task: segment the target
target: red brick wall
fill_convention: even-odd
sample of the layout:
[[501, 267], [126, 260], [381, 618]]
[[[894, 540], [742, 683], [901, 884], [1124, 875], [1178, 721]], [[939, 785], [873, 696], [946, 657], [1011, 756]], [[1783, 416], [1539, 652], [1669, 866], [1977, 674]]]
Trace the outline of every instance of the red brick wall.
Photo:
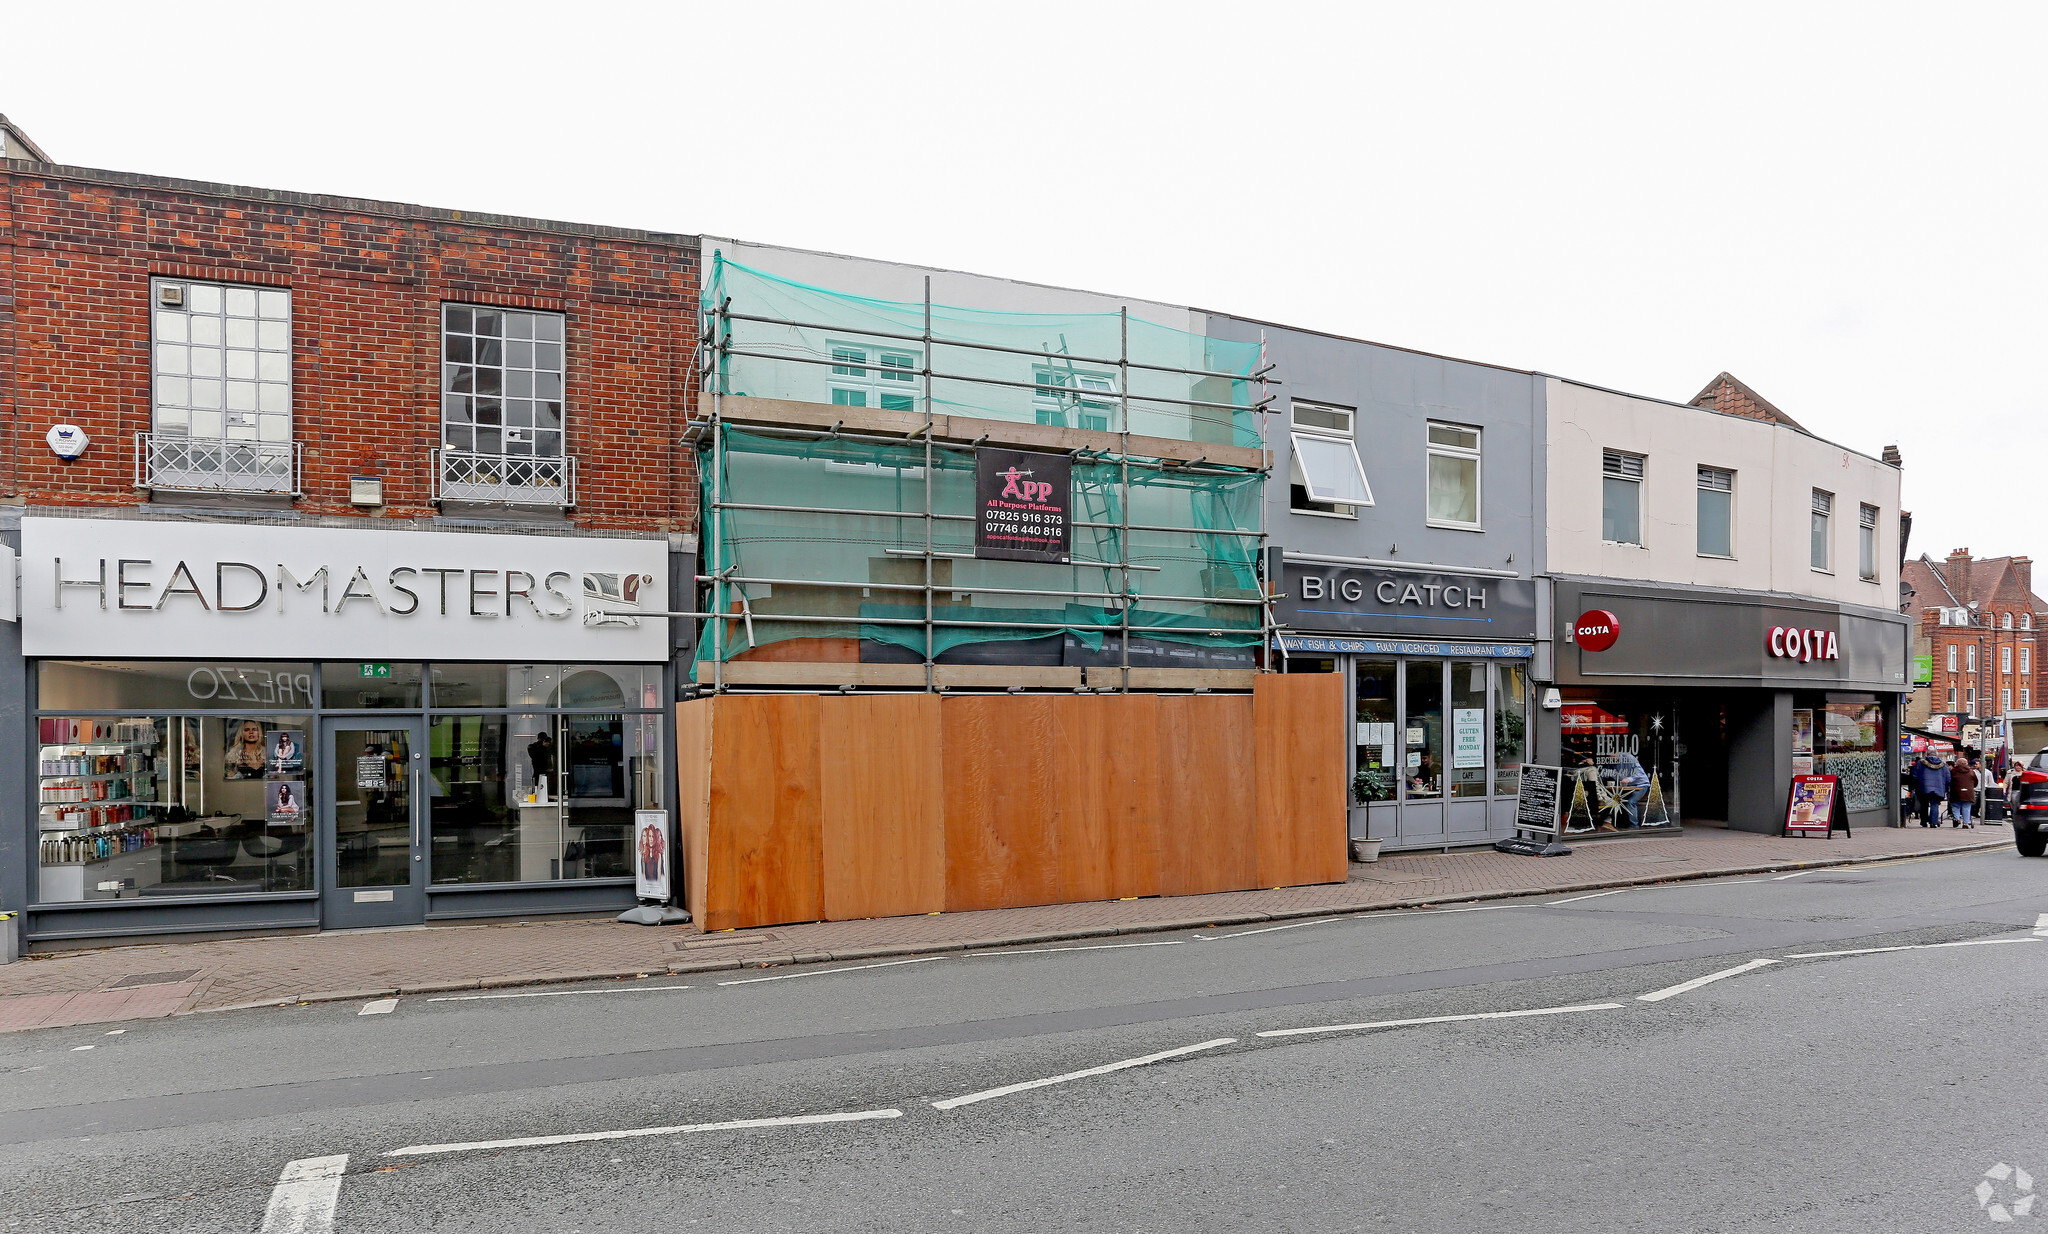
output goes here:
[[[430, 517], [430, 455], [439, 435], [440, 305], [456, 301], [561, 311], [567, 316], [567, 443], [579, 470], [574, 524], [591, 529], [690, 530], [696, 526], [694, 455], [678, 441], [690, 401], [699, 261], [696, 238], [456, 214], [419, 207], [187, 184], [117, 173], [29, 170], [0, 168], [0, 416], [10, 428], [0, 450], [0, 499], [27, 505], [133, 505], [145, 497], [134, 485], [134, 434], [150, 429], [149, 279], [156, 275], [290, 287], [293, 294], [294, 435], [304, 446], [303, 511], [324, 515]], [[83, 427], [94, 443], [83, 458], [65, 465], [43, 443], [49, 426], [67, 421]], [[387, 506], [380, 512], [358, 511], [347, 501], [351, 475], [382, 475]], [[165, 493], [159, 500], [203, 506], [206, 496]]]

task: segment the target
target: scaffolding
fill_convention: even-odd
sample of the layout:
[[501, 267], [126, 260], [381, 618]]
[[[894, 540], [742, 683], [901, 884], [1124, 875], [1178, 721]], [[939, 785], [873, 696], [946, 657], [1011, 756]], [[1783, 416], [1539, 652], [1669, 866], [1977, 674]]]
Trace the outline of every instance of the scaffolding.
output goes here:
[[[944, 664], [1055, 664], [1114, 670], [1112, 692], [1129, 692], [1134, 667], [1256, 668], [1272, 638], [1272, 599], [1259, 576], [1265, 542], [1266, 414], [1272, 399], [1260, 344], [1217, 339], [1116, 313], [1011, 313], [936, 304], [926, 275], [921, 301], [889, 301], [798, 283], [711, 254], [697, 364], [702, 397], [691, 435], [699, 451], [705, 533], [698, 617], [703, 623], [690, 674], [715, 693], [733, 688], [725, 667], [736, 658], [922, 665], [923, 690], [938, 690]], [[1056, 449], [1072, 460], [1071, 560], [1060, 564], [975, 558], [974, 450], [989, 441], [1021, 449]]]

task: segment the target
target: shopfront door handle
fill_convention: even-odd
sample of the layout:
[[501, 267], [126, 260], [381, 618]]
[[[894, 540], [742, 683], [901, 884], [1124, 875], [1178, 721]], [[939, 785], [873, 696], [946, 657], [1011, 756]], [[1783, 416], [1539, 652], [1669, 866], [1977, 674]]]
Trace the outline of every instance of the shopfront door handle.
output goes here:
[[422, 773], [416, 766], [413, 770], [413, 787], [414, 791], [411, 795], [413, 858], [416, 862], [422, 860], [423, 838], [422, 817], [425, 807], [419, 792]]

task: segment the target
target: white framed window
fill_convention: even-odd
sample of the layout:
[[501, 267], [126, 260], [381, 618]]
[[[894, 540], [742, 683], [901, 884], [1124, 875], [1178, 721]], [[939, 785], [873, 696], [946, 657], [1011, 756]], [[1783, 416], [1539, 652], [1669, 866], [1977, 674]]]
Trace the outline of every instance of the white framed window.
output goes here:
[[292, 441], [292, 330], [291, 293], [288, 289], [158, 278], [151, 281], [153, 378], [152, 425], [154, 433], [197, 441], [280, 444]]
[[1482, 430], [1476, 427], [1431, 421], [1427, 427], [1426, 461], [1427, 473], [1426, 521], [1429, 525], [1476, 530], [1482, 526]]
[[1958, 671], [1958, 644], [1950, 643], [1947, 648], [1947, 671], [1952, 673]]
[[2008, 688], [2001, 688], [2000, 693], [2000, 715], [2011, 709], [2011, 699], [2012, 691]]
[[852, 342], [830, 342], [829, 346], [832, 362], [828, 378], [831, 403], [836, 406], [872, 408], [888, 411], [916, 411], [918, 396], [918, 354], [914, 349]]
[[2029, 674], [2031, 670], [2031, 648], [2022, 644], [2019, 650], [2019, 672], [2023, 675]]
[[2002, 629], [2010, 630], [2014, 628], [2014, 616], [2009, 610], [2002, 615]]
[[1968, 714], [1975, 715], [1977, 708], [1977, 691], [1975, 686], [1966, 688], [1966, 710]]
[[1609, 449], [1603, 451], [1602, 481], [1603, 539], [1610, 543], [1642, 546], [1642, 488], [1646, 470], [1646, 459], [1642, 455]]
[[1957, 688], [1951, 685], [1947, 690], [1946, 708], [1952, 712], [1956, 709], [1957, 703]]
[[2009, 674], [2012, 670], [2012, 646], [2000, 646], [2000, 673]]
[[1354, 517], [1357, 507], [1375, 504], [1355, 441], [1355, 409], [1297, 400], [1290, 405], [1290, 510], [1301, 513]]
[[1731, 470], [1702, 465], [1698, 467], [1697, 478], [1696, 550], [1699, 556], [1733, 558], [1732, 523], [1732, 508], [1735, 473]]
[[2021, 687], [2020, 692], [2022, 710], [2031, 708], [2031, 695], [2030, 688], [2026, 687]]
[[1035, 394], [1033, 403], [1036, 423], [1105, 432], [1114, 431], [1118, 388], [1112, 373], [1081, 370], [1069, 365], [1039, 365], [1034, 370]]
[[1966, 654], [1967, 671], [1973, 673], [1977, 671], [1978, 649], [1975, 644], [1967, 645]]
[[447, 302], [443, 307], [442, 445], [449, 451], [508, 457], [563, 458], [565, 451], [565, 319], [562, 314]]
[[1831, 541], [1831, 519], [1834, 498], [1832, 494], [1815, 488], [1812, 493], [1810, 532], [1810, 566], [1815, 571], [1832, 572]]
[[1863, 503], [1859, 508], [1858, 546], [1859, 550], [1859, 577], [1866, 581], [1876, 581], [1878, 576], [1877, 557], [1877, 533], [1879, 512], [1877, 507]]

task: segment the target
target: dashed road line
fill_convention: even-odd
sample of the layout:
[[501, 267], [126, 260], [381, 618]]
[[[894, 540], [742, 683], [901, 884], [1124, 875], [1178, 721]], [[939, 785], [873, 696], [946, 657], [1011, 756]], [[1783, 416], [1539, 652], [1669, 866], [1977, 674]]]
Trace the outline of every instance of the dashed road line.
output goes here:
[[1375, 1029], [1470, 1021], [1506, 1019], [1567, 1014], [1620, 1008], [1624, 1004], [1607, 1002], [1601, 1003], [1495, 1012], [1489, 1012], [1283, 1029], [1258, 1032], [1254, 1036], [1267, 1038], [1326, 1033], [1350, 1032]]
[[1344, 918], [1329, 918], [1307, 921], [1294, 922], [1280, 925], [1263, 927], [1216, 936], [1208, 936], [1197, 934], [1191, 936], [1206, 941], [1219, 941], [1226, 939], [1322, 924], [1327, 924]]
[[719, 982], [719, 986], [731, 986], [783, 980], [802, 977], [825, 975], [928, 962], [948, 958], [943, 956], [928, 956], [910, 959], [822, 970], [811, 970], [760, 977]]
[[614, 988], [465, 995], [436, 996], [424, 1000], [429, 1002], [494, 1000], [499, 999], [551, 997], [574, 995], [640, 993], [685, 990], [692, 989], [687, 985], [652, 987], [622, 986]]
[[358, 1016], [388, 1014], [394, 1011], [398, 1003], [397, 998], [384, 998], [365, 1003], [358, 1012]]
[[1029, 949], [1015, 949], [1011, 950], [967, 953], [971, 957], [994, 957], [1029, 954], [1041, 954], [1128, 948], [1179, 945], [1187, 940], [1171, 940], [1115, 944], [1106, 944]]
[[1800, 877], [1817, 872], [1813, 870], [1803, 870], [1776, 876], [1769, 881], [1782, 881]]
[[1639, 888], [1629, 887], [1587, 894], [1557, 901], [1548, 902], [1546, 906], [1559, 906], [1589, 899], [1618, 894]]
[[1172, 1058], [1213, 1049], [1236, 1042], [1237, 1038], [1222, 1038], [1095, 1067], [1040, 1079], [1012, 1084], [931, 1103], [933, 1108], [944, 1111], [1016, 1093], [1137, 1067]]
[[339, 1191], [349, 1158], [347, 1154], [294, 1160], [286, 1165], [270, 1197], [259, 1234], [325, 1234], [332, 1230]]
[[388, 1157], [420, 1156], [464, 1152], [540, 1146], [733, 1130], [841, 1123], [901, 1118], [902, 1110], [891, 1108], [836, 1113], [777, 1117], [546, 1136], [521, 1137], [484, 1141], [415, 1145], [388, 1151], [381, 1155]]
[[1757, 958], [1734, 967], [1700, 977], [1656, 991], [1636, 996], [1638, 1001], [1657, 1002], [1697, 989], [1709, 984], [1779, 962], [1770, 958]]
[[2037, 937], [2019, 938], [1993, 938], [1929, 944], [1900, 945], [1881, 947], [1792, 954], [1783, 958], [1819, 958], [1895, 952], [1908, 950], [1946, 948], [2013, 943], [2026, 943], [2043, 941]]

